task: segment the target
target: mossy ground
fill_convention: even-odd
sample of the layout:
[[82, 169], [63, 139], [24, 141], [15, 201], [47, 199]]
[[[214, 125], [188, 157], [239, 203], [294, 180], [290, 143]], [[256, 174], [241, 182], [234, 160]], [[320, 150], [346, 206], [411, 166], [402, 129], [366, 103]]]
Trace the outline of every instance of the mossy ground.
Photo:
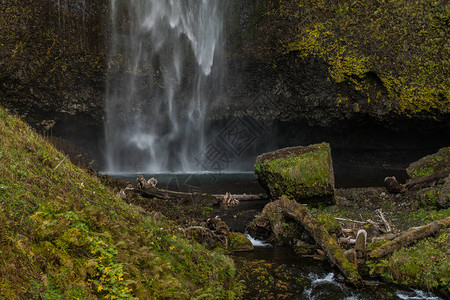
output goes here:
[[185, 240], [169, 222], [156, 220], [140, 213], [132, 206], [119, 199], [94, 176], [74, 165], [44, 139], [17, 118], [0, 108], [0, 223], [0, 296], [5, 299], [28, 298], [61, 299], [122, 298], [170, 298], [174, 299], [199, 298], [237, 298], [241, 292], [241, 286], [236, 277], [233, 261], [219, 252], [212, 252], [195, 243]]

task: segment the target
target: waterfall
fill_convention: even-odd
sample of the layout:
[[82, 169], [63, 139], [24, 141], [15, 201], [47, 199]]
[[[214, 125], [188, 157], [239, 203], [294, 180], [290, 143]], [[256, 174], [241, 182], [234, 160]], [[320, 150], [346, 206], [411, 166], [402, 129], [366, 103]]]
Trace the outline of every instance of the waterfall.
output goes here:
[[108, 172], [141, 172], [154, 173], [174, 171], [188, 172], [202, 170], [195, 158], [205, 146], [206, 122], [211, 106], [220, 97], [221, 78], [223, 74], [222, 62], [223, 48], [223, 17], [225, 1], [219, 0], [110, 0], [111, 35], [105, 108], [106, 112], [105, 129], [107, 166]]

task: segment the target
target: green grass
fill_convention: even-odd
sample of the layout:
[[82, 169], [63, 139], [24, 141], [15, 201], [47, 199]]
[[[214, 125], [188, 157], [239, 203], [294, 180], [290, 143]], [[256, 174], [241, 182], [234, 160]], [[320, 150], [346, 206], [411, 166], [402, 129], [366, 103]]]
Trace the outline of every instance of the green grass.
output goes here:
[[156, 221], [140, 214], [135, 209], [118, 198], [100, 183], [98, 179], [72, 163], [23, 122], [0, 108], [0, 224], [0, 297], [8, 299], [97, 299], [169, 298], [173, 299], [202, 298], [233, 299], [240, 295], [242, 288], [235, 276], [235, 268], [231, 259], [219, 252], [212, 252], [195, 243], [188, 241], [168, 222]]

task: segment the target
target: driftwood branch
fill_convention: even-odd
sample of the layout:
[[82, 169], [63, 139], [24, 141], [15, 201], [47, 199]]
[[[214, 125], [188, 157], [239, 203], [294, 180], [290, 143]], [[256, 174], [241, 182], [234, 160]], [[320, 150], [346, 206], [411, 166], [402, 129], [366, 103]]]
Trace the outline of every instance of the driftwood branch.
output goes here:
[[392, 231], [392, 229], [390, 225], [386, 219], [385, 218], [381, 208], [379, 209], [378, 209], [375, 211], [379, 214], [382, 221], [385, 226], [386, 230], [386, 234], [387, 233]]
[[393, 240], [373, 250], [369, 255], [370, 257], [375, 258], [379, 258], [389, 254], [401, 248], [409, 245], [417, 241], [427, 237], [431, 235], [444, 228], [450, 227], [450, 217], [445, 218], [420, 227], [411, 228], [406, 232], [402, 234]]
[[308, 209], [294, 200], [290, 200], [285, 198], [282, 198], [277, 202], [284, 216], [294, 220], [303, 226], [311, 235], [317, 244], [321, 247], [332, 264], [335, 264], [348, 280], [355, 286], [362, 286], [363, 284], [362, 280], [357, 270], [355, 265], [349, 262], [344, 253], [344, 252], [337, 242], [311, 213]]
[[359, 221], [351, 219], [341, 218], [335, 217], [335, 220], [341, 221], [354, 223], [361, 224], [369, 224], [369, 222]]
[[[193, 199], [214, 200], [220, 203], [224, 199], [225, 195], [223, 194], [219, 194], [193, 193], [179, 192], [161, 189], [153, 188], [141, 189], [143, 190], [134, 189], [133, 191], [140, 194], [146, 198], [155, 198], [167, 200], [174, 200], [182, 202], [192, 201]], [[267, 195], [263, 194], [240, 194], [236, 195], [232, 195], [235, 200], [242, 201], [266, 200], [268, 199]]]
[[53, 170], [53, 172], [55, 172], [67, 158], [69, 156], [66, 156], [62, 159], [64, 160], [61, 160], [58, 164]]

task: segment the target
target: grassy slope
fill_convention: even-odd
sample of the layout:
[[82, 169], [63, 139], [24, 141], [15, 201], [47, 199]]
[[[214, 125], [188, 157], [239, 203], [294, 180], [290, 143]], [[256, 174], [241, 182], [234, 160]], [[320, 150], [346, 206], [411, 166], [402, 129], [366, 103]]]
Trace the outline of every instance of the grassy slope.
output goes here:
[[239, 295], [241, 288], [234, 275], [235, 271], [232, 260], [218, 252], [210, 252], [198, 245], [185, 240], [166, 222], [157, 221], [141, 215], [133, 208], [116, 197], [93, 176], [72, 164], [59, 152], [21, 121], [0, 108], [0, 224], [0, 298], [29, 298], [39, 295], [44, 299], [91, 298], [193, 298], [204, 296], [211, 298], [233, 298]]
[[[302, 58], [311, 55], [325, 60], [329, 65], [330, 78], [337, 82], [347, 82], [367, 97], [367, 103], [355, 103], [355, 109], [359, 109], [359, 105], [373, 105], [402, 114], [413, 115], [424, 111], [446, 113], [450, 112], [450, 90], [449, 69], [450, 60], [449, 35], [450, 7], [446, 1], [370, 0], [351, 1], [347, 0], [334, 1], [312, 0], [269, 0], [265, 24], [269, 24], [269, 29], [263, 26], [262, 31], [266, 31], [272, 28], [282, 28], [267, 40], [268, 48], [276, 47], [279, 54], [295, 51]], [[352, 100], [340, 95], [336, 105], [346, 105]], [[376, 74], [377, 80], [371, 80], [371, 75]], [[384, 98], [387, 92], [388, 99]]]

